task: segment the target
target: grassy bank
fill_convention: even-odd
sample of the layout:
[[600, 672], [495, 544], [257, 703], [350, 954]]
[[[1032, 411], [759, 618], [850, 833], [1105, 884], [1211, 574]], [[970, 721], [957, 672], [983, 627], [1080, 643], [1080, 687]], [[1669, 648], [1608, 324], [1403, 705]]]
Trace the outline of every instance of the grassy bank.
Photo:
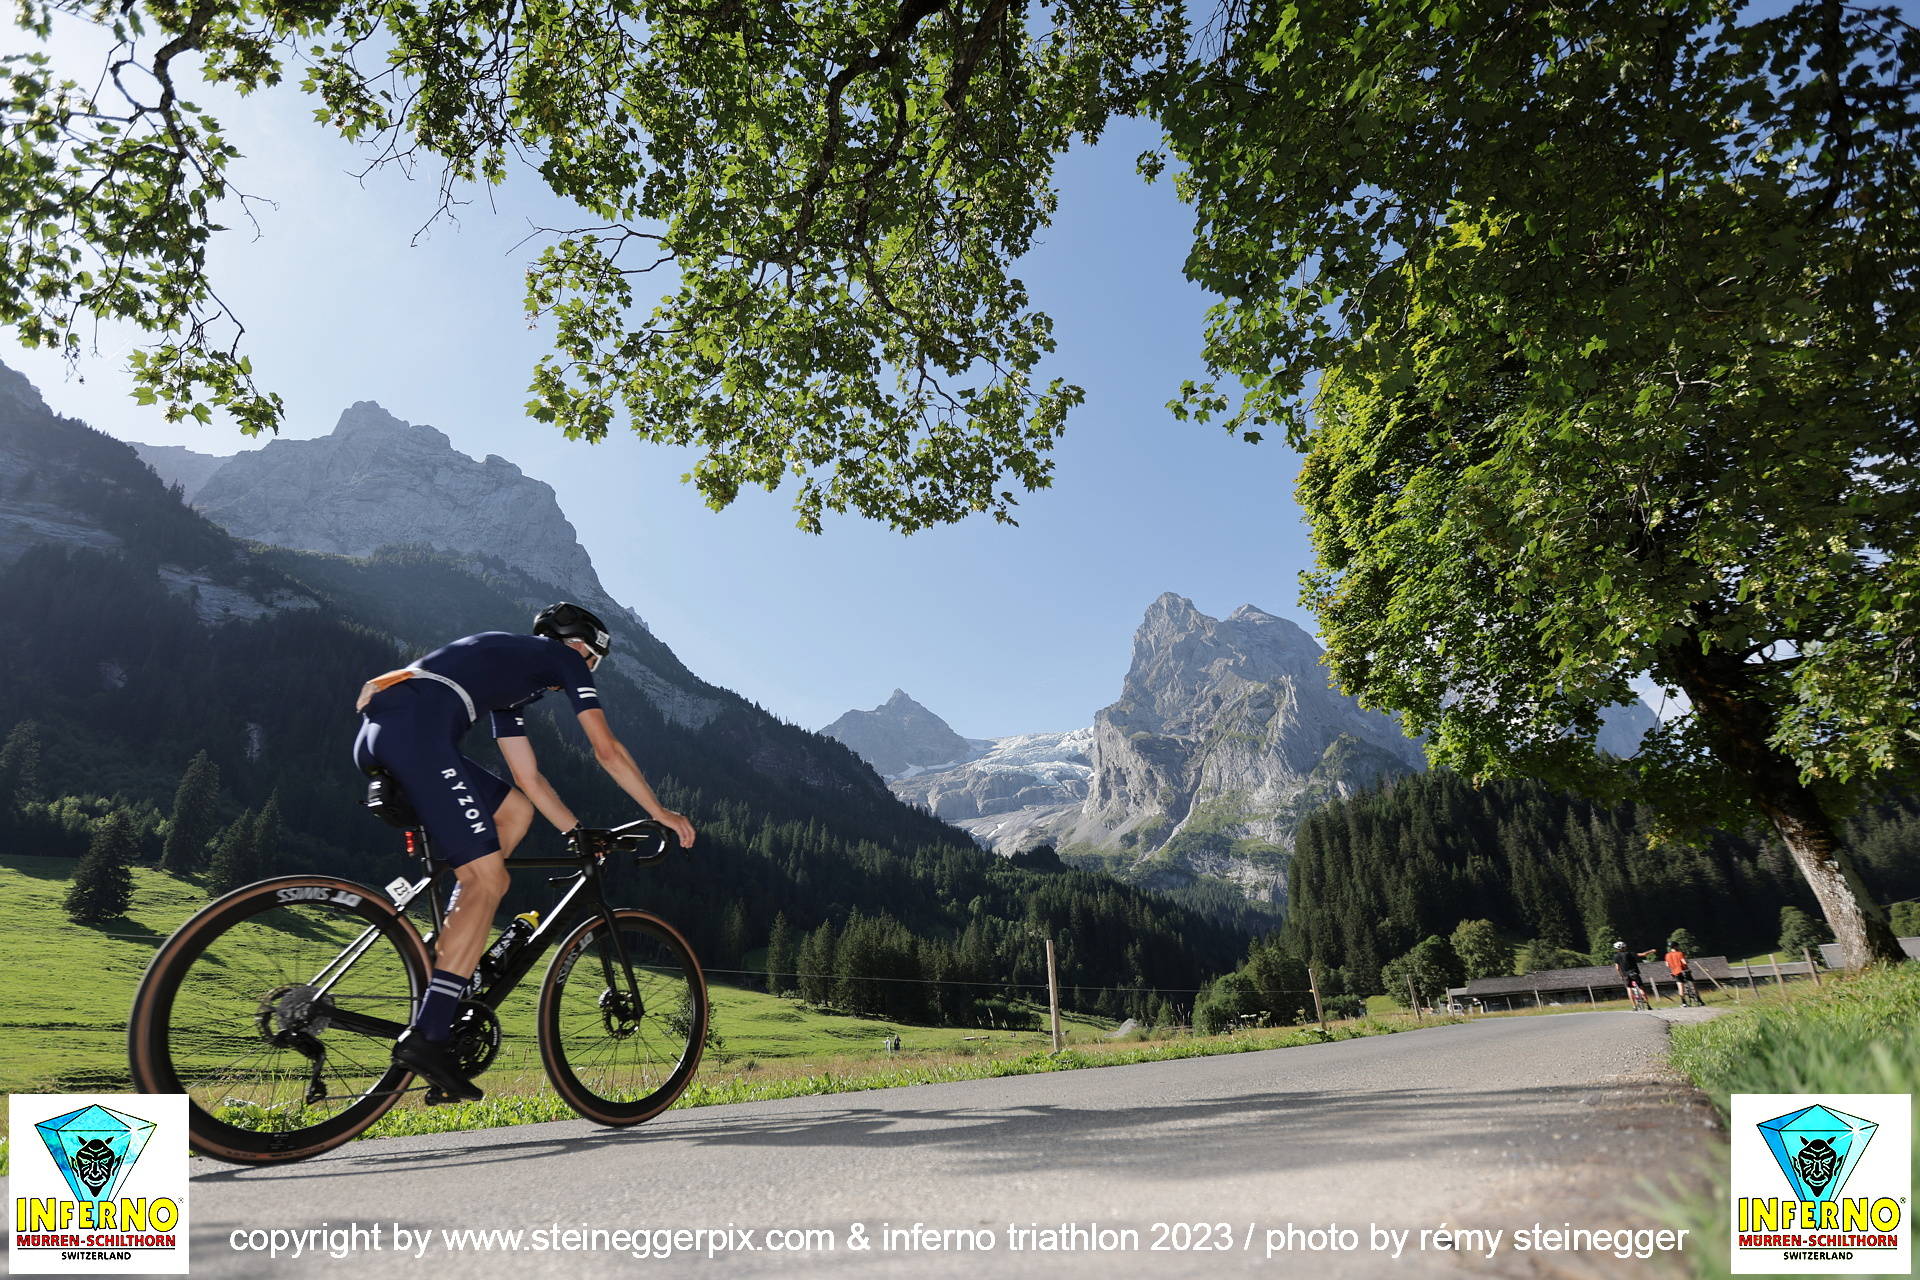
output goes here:
[[[1908, 963], [1853, 976], [1828, 975], [1819, 987], [1799, 983], [1761, 996], [1709, 1023], [1674, 1027], [1670, 1062], [1706, 1093], [1725, 1116], [1734, 1093], [1920, 1093], [1920, 963]], [[1716, 1279], [1729, 1275], [1727, 1227], [1727, 1152], [1724, 1145], [1709, 1157], [1709, 1187], [1679, 1208], [1680, 1224], [1694, 1228], [1701, 1248], [1692, 1255], [1696, 1275]], [[1916, 1181], [1920, 1181], [1920, 1160], [1915, 1163]]]
[[1920, 1089], [1920, 964], [1906, 964], [1849, 977], [1828, 976], [1820, 987], [1799, 983], [1757, 998], [1740, 1011], [1711, 1022], [1674, 1029], [1671, 1061], [1724, 1110], [1730, 1093], [1781, 1092], [1912, 1092]]

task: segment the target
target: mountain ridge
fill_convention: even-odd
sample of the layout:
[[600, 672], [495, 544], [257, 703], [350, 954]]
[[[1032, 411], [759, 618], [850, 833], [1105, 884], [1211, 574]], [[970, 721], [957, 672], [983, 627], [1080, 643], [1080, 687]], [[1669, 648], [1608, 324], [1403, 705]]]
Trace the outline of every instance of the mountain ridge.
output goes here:
[[[1098, 712], [1091, 727], [1062, 734], [1030, 734], [983, 740], [972, 755], [947, 765], [882, 772], [896, 794], [963, 828], [1003, 856], [1051, 842], [1068, 858], [1103, 864], [1152, 887], [1175, 888], [1199, 878], [1230, 880], [1255, 901], [1283, 902], [1292, 837], [1303, 818], [1324, 804], [1426, 768], [1424, 752], [1391, 717], [1367, 710], [1333, 687], [1318, 642], [1298, 624], [1249, 603], [1216, 620], [1173, 591], [1150, 602], [1133, 637], [1131, 661], [1118, 699]], [[1609, 716], [1599, 746], [1626, 755], [1655, 719], [1642, 703]]]

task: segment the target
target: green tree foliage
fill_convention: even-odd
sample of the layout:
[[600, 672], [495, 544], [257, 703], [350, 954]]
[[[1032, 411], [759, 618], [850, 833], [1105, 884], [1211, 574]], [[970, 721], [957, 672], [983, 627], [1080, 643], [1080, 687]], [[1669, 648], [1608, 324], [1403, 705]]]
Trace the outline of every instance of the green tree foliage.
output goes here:
[[825, 921], [806, 935], [799, 948], [797, 958], [798, 988], [801, 999], [816, 1004], [826, 1004], [833, 996], [837, 949], [834, 926], [831, 921]]
[[[1435, 770], [1326, 806], [1301, 822], [1289, 874], [1290, 907], [1280, 936], [1328, 981], [1343, 970], [1359, 992], [1374, 993], [1381, 965], [1429, 934], [1452, 930], [1462, 918], [1487, 919], [1503, 936], [1527, 939], [1544, 953], [1587, 952], [1621, 938], [1639, 948], [1664, 942], [1681, 923], [1729, 954], [1748, 954], [1774, 946], [1781, 905], [1813, 909], [1815, 902], [1777, 841], [1718, 833], [1697, 846], [1657, 847], [1648, 843], [1656, 820], [1645, 808], [1606, 805], [1531, 782], [1498, 780], [1477, 788], [1450, 770]], [[1920, 804], [1907, 801], [1871, 806], [1849, 823], [1845, 834], [1873, 892], [1884, 902], [1920, 894], [1920, 843], [1906, 838], [1920, 829]], [[1591, 901], [1606, 904], [1612, 935], [1589, 939], [1582, 915]], [[1528, 969], [1566, 967], [1541, 960]]]
[[[1774, 826], [1853, 961], [1893, 957], [1892, 936], [1841, 846], [1840, 820], [1864, 799], [1920, 778], [1920, 665], [1898, 659], [1920, 640], [1919, 308], [1912, 285], [1920, 172], [1912, 162], [1920, 33], [1889, 10], [1806, 2], [1775, 13], [1711, 3], [1535, 8], [1371, 4], [1313, 6], [1314, 22], [1263, 11], [1265, 72], [1234, 61], [1175, 137], [1190, 160], [1244, 98], [1243, 71], [1271, 91], [1200, 185], [1200, 215], [1217, 229], [1209, 276], [1230, 298], [1217, 312], [1208, 355], [1218, 367], [1265, 372], [1234, 420], [1283, 419], [1307, 451], [1299, 487], [1321, 561], [1308, 586], [1341, 684], [1427, 737], [1432, 758], [1480, 777], [1523, 775], [1651, 801], [1675, 827], [1736, 826], [1758, 813]], [[1631, 762], [1593, 754], [1601, 710], [1629, 700], [1642, 673], [1686, 698]], [[1287, 155], [1290, 198], [1233, 179]], [[1301, 392], [1307, 367], [1324, 369], [1310, 422]], [[1350, 111], [1312, 109], [1345, 88]]]
[[276, 788], [255, 819], [251, 835], [251, 878], [284, 873], [292, 869], [284, 860], [280, 793]]
[[1670, 946], [1679, 949], [1683, 955], [1690, 957], [1703, 953], [1703, 948], [1693, 933], [1685, 928], [1676, 928], [1668, 931], [1667, 935]]
[[205, 861], [207, 844], [218, 831], [219, 770], [202, 749], [191, 760], [175, 792], [168, 829], [163, 846], [161, 866], [176, 873], [197, 870]]
[[770, 928], [766, 950], [767, 989], [771, 994], [780, 995], [794, 990], [797, 958], [793, 932], [784, 912], [776, 912]]
[[1513, 973], [1521, 975], [1558, 969], [1580, 967], [1589, 963], [1589, 956], [1556, 945], [1544, 939], [1535, 938], [1525, 943], [1516, 951]]
[[259, 860], [257, 856], [256, 842], [260, 829], [259, 819], [251, 809], [227, 826], [215, 840], [208, 869], [207, 890], [209, 898], [220, 896], [259, 878]]
[[1465, 979], [1470, 980], [1509, 974], [1513, 971], [1514, 949], [1502, 939], [1493, 923], [1487, 919], [1462, 920], [1451, 933], [1450, 945], [1461, 963]]
[[1821, 944], [1831, 940], [1828, 931], [1817, 921], [1806, 912], [1796, 907], [1786, 906], [1781, 909], [1779, 921], [1780, 931], [1778, 942], [1779, 949], [1791, 956], [1798, 956], [1804, 950], [1816, 951]]
[[1230, 1030], [1241, 1020], [1257, 1018], [1261, 1012], [1259, 992], [1252, 979], [1244, 972], [1236, 971], [1222, 976], [1200, 992], [1194, 1007], [1192, 1026], [1197, 1033], [1205, 1035], [1221, 1034]]
[[40, 726], [32, 720], [23, 720], [12, 727], [0, 749], [0, 820], [13, 811], [40, 798], [40, 769], [41, 739]]
[[1410, 1007], [1413, 999], [1429, 1004], [1443, 999], [1448, 988], [1460, 986], [1464, 981], [1462, 966], [1448, 939], [1439, 935], [1431, 935], [1404, 954], [1388, 962], [1381, 970], [1381, 983], [1386, 993], [1404, 1006]]
[[1890, 911], [1890, 921], [1897, 935], [1903, 938], [1920, 937], [1920, 902], [1907, 901], [1894, 904]]
[[132, 877], [130, 868], [138, 853], [131, 820], [123, 811], [115, 810], [98, 823], [86, 854], [75, 867], [72, 884], [65, 899], [65, 911], [75, 923], [86, 925], [98, 924], [124, 914], [132, 901]]
[[[232, 318], [205, 279], [206, 250], [236, 153], [184, 91], [187, 59], [244, 93], [272, 85], [297, 67], [322, 124], [388, 158], [444, 162], [444, 201], [461, 182], [499, 183], [519, 156], [590, 225], [549, 229], [527, 275], [527, 313], [555, 330], [555, 350], [535, 371], [531, 412], [576, 436], [599, 438], [622, 413], [641, 435], [700, 449], [691, 477], [715, 507], [743, 487], [800, 475], [796, 509], [810, 528], [825, 510], [857, 510], [909, 530], [975, 510], [1006, 518], [1013, 492], [1048, 483], [1048, 451], [1080, 389], [1060, 382], [1035, 386], [1035, 365], [1053, 347], [1052, 326], [1010, 271], [1052, 212], [1051, 165], [1075, 136], [1096, 137], [1110, 113], [1136, 109], [1155, 53], [1182, 45], [1182, 11], [1175, 5], [1056, 4], [1039, 23], [1005, 3], [967, 10], [946, 0], [701, 9], [645, 4], [398, 9], [358, 0], [306, 9], [217, 0], [197, 6], [27, 0], [21, 16], [44, 36], [54, 14], [92, 21], [123, 42], [119, 65], [145, 74], [96, 100], [91, 84], [59, 80], [38, 55], [11, 55], [0, 124], [20, 160], [0, 171], [0, 205], [39, 211], [14, 223], [0, 314], [28, 343], [77, 350], [84, 327], [73, 311], [129, 320], [169, 338], [135, 357], [141, 395], [178, 416], [225, 408], [250, 432], [278, 424], [281, 402], [255, 385]], [[636, 287], [670, 269], [669, 294], [648, 311]]]

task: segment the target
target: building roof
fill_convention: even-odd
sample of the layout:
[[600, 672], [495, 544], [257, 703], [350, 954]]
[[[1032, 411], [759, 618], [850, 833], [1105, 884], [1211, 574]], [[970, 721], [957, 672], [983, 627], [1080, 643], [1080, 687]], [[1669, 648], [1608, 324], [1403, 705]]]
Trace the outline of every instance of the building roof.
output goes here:
[[[1611, 964], [1538, 971], [1524, 975], [1476, 979], [1461, 987], [1448, 989], [1449, 996], [1485, 997], [1539, 992], [1546, 994], [1619, 986], [1620, 979]], [[1694, 974], [1726, 981], [1735, 976], [1724, 956], [1690, 957], [1689, 964]], [[1670, 983], [1674, 980], [1663, 963], [1643, 963], [1639, 966], [1642, 983]]]
[[[1840, 948], [1837, 943], [1820, 944], [1818, 951], [1825, 965], [1832, 969], [1844, 968]], [[1911, 959], [1920, 959], [1920, 937], [1901, 937], [1898, 941], [1907, 957]]]

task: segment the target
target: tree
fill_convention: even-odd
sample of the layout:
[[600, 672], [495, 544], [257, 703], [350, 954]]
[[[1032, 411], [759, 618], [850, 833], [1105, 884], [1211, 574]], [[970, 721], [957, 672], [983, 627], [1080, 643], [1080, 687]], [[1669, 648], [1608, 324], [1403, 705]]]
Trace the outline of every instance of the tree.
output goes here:
[[1683, 954], [1689, 957], [1695, 956], [1703, 950], [1702, 946], [1691, 932], [1683, 927], [1669, 931], [1668, 935], [1669, 945], [1680, 950]]
[[[1034, 386], [1035, 365], [1053, 347], [1052, 326], [1010, 271], [1052, 212], [1051, 165], [1077, 135], [1096, 137], [1110, 113], [1136, 109], [1153, 58], [1183, 46], [1182, 11], [1175, 5], [1062, 4], [1032, 28], [1020, 7], [936, 0], [717, 8], [633, 4], [397, 9], [363, 0], [305, 8], [210, 0], [187, 9], [151, 1], [27, 0], [21, 14], [44, 39], [54, 13], [96, 23], [119, 41], [111, 94], [94, 99], [91, 76], [64, 81], [34, 55], [13, 55], [0, 129], [25, 161], [0, 170], [0, 206], [36, 212], [11, 224], [0, 315], [29, 344], [79, 349], [83, 314], [128, 320], [168, 337], [134, 357], [139, 394], [176, 417], [227, 410], [249, 434], [278, 426], [281, 401], [254, 381], [239, 328], [206, 277], [206, 247], [231, 188], [232, 145], [183, 91], [187, 58], [241, 93], [269, 87], [298, 67], [323, 125], [369, 147], [369, 164], [442, 162], [442, 212], [464, 182], [497, 183], [525, 156], [548, 188], [584, 210], [587, 227], [548, 230], [527, 275], [527, 312], [554, 325], [555, 349], [534, 372], [532, 413], [577, 437], [600, 438], [622, 410], [640, 434], [701, 449], [690, 476], [714, 507], [727, 505], [742, 487], [798, 475], [801, 523], [851, 508], [910, 530], [976, 510], [1008, 518], [1014, 484], [1031, 490], [1049, 482], [1048, 450], [1081, 391], [1060, 381]], [[669, 295], [652, 307], [636, 291], [660, 267], [673, 273]]]
[[1490, 920], [1462, 920], [1451, 935], [1450, 945], [1461, 964], [1464, 978], [1468, 980], [1505, 975], [1511, 972], [1514, 960], [1514, 948], [1502, 940]]
[[87, 852], [76, 866], [73, 880], [65, 899], [65, 911], [74, 922], [85, 925], [97, 924], [122, 915], [131, 904], [132, 894], [131, 866], [138, 854], [132, 823], [124, 810], [114, 810], [98, 822]]
[[[1920, 33], [1897, 9], [1837, 3], [1514, 6], [1483, 0], [1332, 0], [1223, 8], [1203, 23], [1175, 4], [1062, 0], [1029, 28], [1024, 8], [935, 0], [794, 6], [288, 6], [27, 0], [23, 16], [44, 37], [56, 11], [111, 29], [116, 69], [144, 68], [151, 94], [100, 102], [31, 55], [12, 55], [0, 129], [21, 159], [0, 169], [0, 205], [11, 209], [0, 315], [27, 342], [75, 351], [90, 318], [123, 318], [169, 337], [135, 357], [140, 393], [177, 415], [225, 408], [250, 432], [278, 422], [279, 400], [257, 386], [204, 267], [233, 149], [176, 84], [182, 54], [243, 91], [269, 86], [298, 64], [324, 124], [370, 146], [373, 164], [442, 161], [446, 185], [501, 181], [517, 154], [597, 225], [550, 235], [528, 273], [528, 312], [555, 327], [555, 352], [535, 369], [533, 414], [576, 436], [600, 438], [622, 409], [640, 435], [701, 451], [689, 474], [712, 506], [793, 475], [802, 526], [849, 509], [908, 530], [978, 511], [1009, 519], [1014, 487], [1041, 488], [1077, 387], [1032, 384], [1053, 332], [1010, 270], [1051, 214], [1053, 158], [1118, 113], [1157, 116], [1168, 148], [1140, 159], [1149, 178], [1173, 162], [1197, 222], [1187, 275], [1218, 295], [1203, 349], [1210, 376], [1183, 388], [1177, 410], [1253, 440], [1276, 422], [1307, 452], [1301, 487], [1322, 565], [1309, 584], [1339, 680], [1477, 779], [1520, 773], [1656, 803], [1677, 833], [1762, 814], [1780, 835], [1853, 962], [1896, 955], [1884, 914], [1861, 893], [1835, 825], [1859, 799], [1920, 777], [1920, 461], [1916, 195]], [[1633, 761], [1594, 756], [1598, 720], [1648, 676], [1679, 706]], [[658, 267], [676, 282], [650, 312], [635, 290]]]
[[258, 875], [258, 863], [256, 844], [260, 823], [252, 810], [248, 810], [227, 826], [216, 839], [208, 868], [207, 889], [209, 897], [218, 897], [253, 881]]
[[197, 753], [188, 766], [176, 790], [168, 831], [164, 842], [160, 865], [170, 871], [181, 872], [198, 869], [204, 863], [207, 842], [218, 832], [217, 808], [220, 773], [204, 750]]
[[1920, 936], [1920, 902], [1909, 901], [1896, 904], [1890, 909], [1890, 922], [1897, 935], [1904, 938], [1909, 937]]
[[276, 787], [256, 818], [251, 832], [250, 853], [247, 880], [273, 873], [280, 858], [283, 831], [279, 793]]
[[832, 998], [838, 949], [832, 921], [823, 921], [815, 930], [808, 934], [800, 944], [797, 955], [798, 989], [802, 999], [813, 1004], [825, 1004]]
[[[1515, 23], [1496, 5], [1452, 9], [1444, 39], [1417, 39], [1416, 5], [1384, 4], [1348, 38], [1307, 25], [1270, 28], [1261, 109], [1203, 185], [1199, 215], [1217, 230], [1208, 276], [1231, 293], [1216, 315], [1208, 358], [1220, 367], [1268, 370], [1232, 421], [1284, 420], [1307, 451], [1299, 489], [1320, 558], [1308, 591], [1341, 684], [1428, 737], [1431, 757], [1480, 778], [1519, 773], [1654, 803], [1677, 833], [1766, 817], [1787, 847], [1853, 962], [1894, 956], [1890, 931], [1850, 866], [1836, 823], [1863, 798], [1920, 777], [1920, 665], [1894, 658], [1920, 642], [1920, 530], [1919, 307], [1908, 273], [1920, 246], [1910, 146], [1920, 34], [1887, 11], [1823, 2], [1750, 17], [1716, 4], [1533, 11]], [[1648, 675], [1679, 708], [1627, 762], [1593, 753], [1599, 717]], [[1288, 155], [1296, 200], [1235, 181], [1274, 155]], [[1237, 63], [1175, 136], [1222, 124]], [[1302, 110], [1344, 85], [1356, 91], [1352, 112]], [[1310, 365], [1324, 370], [1309, 418], [1301, 381]]]
[[1422, 1002], [1434, 1002], [1443, 998], [1449, 988], [1461, 985], [1464, 979], [1460, 962], [1447, 938], [1431, 935], [1406, 953], [1383, 966], [1381, 980], [1386, 993], [1404, 1006], [1409, 1004], [1409, 983], [1415, 996]]
[[1262, 1011], [1260, 995], [1253, 981], [1243, 972], [1236, 971], [1222, 976], [1199, 994], [1193, 1013], [1193, 1027], [1197, 1034], [1214, 1035], [1230, 1031], [1239, 1019], [1255, 1016]]
[[1590, 962], [1588, 957], [1568, 949], [1554, 945], [1549, 939], [1533, 939], [1522, 946], [1515, 957], [1514, 973], [1521, 975], [1558, 969], [1581, 967]]
[[793, 931], [783, 912], [777, 912], [770, 929], [766, 952], [766, 969], [769, 994], [780, 995], [795, 989], [796, 957]]
[[39, 724], [32, 720], [23, 720], [13, 726], [0, 748], [0, 818], [10, 811], [40, 798], [40, 775], [41, 738]]
[[1798, 955], [1803, 950], [1815, 951], [1823, 943], [1830, 940], [1827, 931], [1802, 909], [1792, 906], [1786, 906], [1781, 909], [1779, 948], [1790, 955]]

